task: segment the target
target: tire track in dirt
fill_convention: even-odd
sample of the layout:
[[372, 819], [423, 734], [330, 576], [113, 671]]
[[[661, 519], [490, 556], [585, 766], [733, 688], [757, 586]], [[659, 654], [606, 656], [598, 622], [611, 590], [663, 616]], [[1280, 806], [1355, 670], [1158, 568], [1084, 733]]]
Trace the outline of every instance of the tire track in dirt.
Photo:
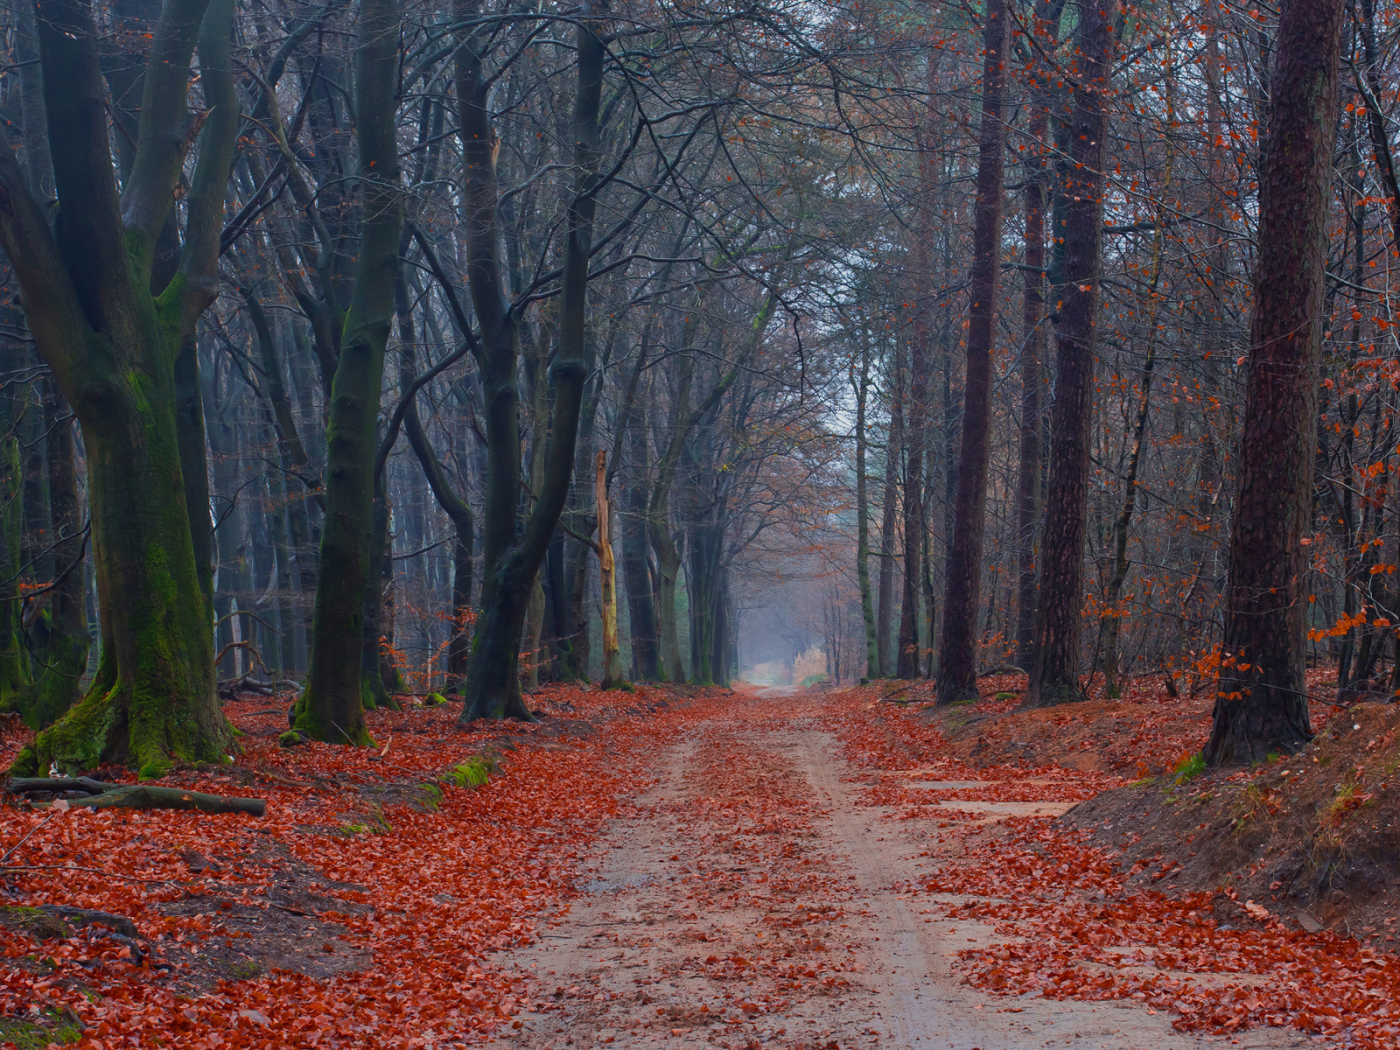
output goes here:
[[754, 695], [728, 718], [698, 724], [655, 759], [656, 786], [643, 793], [602, 839], [579, 900], [530, 947], [512, 954], [512, 963], [533, 980], [540, 1003], [496, 1035], [496, 1044], [536, 1048], [575, 1046], [786, 1048], [813, 1050], [878, 1047], [907, 1050], [1022, 1050], [1079, 1047], [1089, 1050], [1185, 1050], [1215, 1044], [1245, 1048], [1294, 1048], [1312, 1044], [1296, 1033], [1262, 1029], [1221, 1040], [1175, 1032], [1169, 1017], [1129, 1003], [991, 997], [961, 984], [953, 966], [958, 950], [999, 940], [987, 924], [942, 918], [939, 897], [904, 895], [895, 888], [937, 873], [920, 854], [918, 822], [892, 822], [883, 808], [861, 804], [836, 738], [821, 728], [820, 703]]

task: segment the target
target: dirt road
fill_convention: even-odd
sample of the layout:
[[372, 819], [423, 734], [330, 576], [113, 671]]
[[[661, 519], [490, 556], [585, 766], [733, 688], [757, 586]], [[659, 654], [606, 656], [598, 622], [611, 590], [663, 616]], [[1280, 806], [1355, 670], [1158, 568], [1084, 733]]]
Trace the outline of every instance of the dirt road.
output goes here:
[[[1174, 1032], [1169, 1015], [1136, 1004], [987, 996], [961, 984], [955, 966], [959, 949], [995, 944], [997, 937], [988, 925], [944, 918], [944, 905], [964, 899], [908, 891], [937, 873], [940, 861], [921, 822], [901, 820], [861, 796], [879, 777], [845, 766], [836, 738], [823, 729], [821, 700], [784, 697], [768, 690], [731, 717], [699, 724], [657, 758], [654, 785], [641, 793], [603, 839], [580, 899], [531, 947], [513, 954], [513, 963], [531, 976], [546, 1007], [522, 1015], [496, 1038], [496, 1044], [538, 1048], [613, 1044], [632, 1047], [928, 1048], [932, 1050], [1017, 1050], [1047, 1047], [1168, 1050], [1216, 1044], [1249, 1048], [1313, 1046], [1297, 1033], [1264, 1028], [1229, 1037], [1201, 1037]], [[1060, 812], [1070, 803], [1053, 800], [989, 806], [982, 819]], [[923, 783], [933, 792], [966, 786]]]

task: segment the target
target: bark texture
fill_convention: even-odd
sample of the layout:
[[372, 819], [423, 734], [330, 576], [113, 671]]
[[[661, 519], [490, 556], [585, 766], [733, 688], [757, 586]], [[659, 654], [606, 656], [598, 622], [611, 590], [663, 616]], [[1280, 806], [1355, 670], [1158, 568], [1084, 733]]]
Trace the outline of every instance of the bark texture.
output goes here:
[[1270, 122], [1261, 163], [1259, 251], [1235, 511], [1232, 523], [1219, 688], [1205, 758], [1210, 765], [1255, 762], [1272, 752], [1292, 753], [1312, 739], [1304, 674], [1308, 558], [1300, 541], [1310, 528], [1316, 448], [1318, 380], [1325, 286], [1325, 250], [1336, 120], [1340, 42], [1345, 9], [1341, 0], [1290, 0], [1282, 7], [1277, 40]]
[[974, 228], [963, 423], [952, 536], [947, 558], [947, 574], [937, 674], [937, 704], [942, 705], [977, 699], [980, 594], [991, 428], [991, 356], [996, 318], [1002, 218], [1004, 135], [1001, 109], [1005, 78], [1006, 15], [1003, 0], [987, 0], [985, 14], [983, 92]]
[[1080, 0], [1074, 105], [1070, 128], [1070, 161], [1064, 187], [1064, 227], [1053, 232], [1064, 241], [1063, 283], [1058, 288], [1060, 323], [1057, 335], [1057, 384], [1051, 419], [1050, 456], [1045, 516], [1041, 545], [1041, 570], [1026, 707], [1046, 706], [1083, 699], [1079, 678], [1082, 583], [1094, 370], [1102, 238], [1103, 142], [1106, 132], [1105, 96], [1108, 91], [1117, 3]]

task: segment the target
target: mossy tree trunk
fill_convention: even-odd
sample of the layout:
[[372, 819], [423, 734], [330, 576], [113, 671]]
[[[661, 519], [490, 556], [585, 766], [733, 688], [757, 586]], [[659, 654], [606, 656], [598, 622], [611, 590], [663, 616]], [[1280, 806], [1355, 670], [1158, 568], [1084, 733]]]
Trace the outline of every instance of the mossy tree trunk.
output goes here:
[[321, 541], [308, 681], [294, 711], [293, 729], [318, 740], [359, 745], [370, 741], [364, 722], [362, 661], [366, 585], [370, 579], [378, 414], [386, 344], [393, 315], [402, 212], [395, 116], [398, 75], [398, 21], [395, 0], [363, 0], [360, 13], [355, 82], [361, 220], [359, 251], [353, 290], [343, 326], [340, 354], [332, 382], [327, 437], [326, 515]]
[[[232, 0], [168, 0], [152, 30], [133, 157], [119, 192], [113, 169], [106, 98], [90, 5], [78, 0], [47, 2], [37, 27], [59, 220], [51, 225], [48, 208], [32, 196], [11, 154], [0, 154], [0, 241], [14, 269], [34, 341], [82, 427], [88, 463], [92, 546], [103, 625], [103, 652], [98, 675], [83, 700], [18, 756], [15, 772], [32, 773], [55, 763], [66, 771], [88, 769], [104, 761], [123, 761], [151, 777], [179, 762], [221, 758], [231, 741], [215, 695], [211, 625], [200, 584], [185, 497], [176, 418], [175, 361], [217, 290], [216, 260], [238, 115], [228, 60]], [[191, 117], [186, 106], [190, 64], [198, 37], [205, 99], [213, 104], [201, 133], [179, 265], [163, 288], [151, 289], [156, 252], [180, 178]]]

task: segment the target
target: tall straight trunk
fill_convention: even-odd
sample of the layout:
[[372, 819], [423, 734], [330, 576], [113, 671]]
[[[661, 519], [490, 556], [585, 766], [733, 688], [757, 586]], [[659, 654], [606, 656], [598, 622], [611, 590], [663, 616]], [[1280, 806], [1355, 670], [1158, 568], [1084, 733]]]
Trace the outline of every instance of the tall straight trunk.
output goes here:
[[[1151, 405], [1151, 392], [1156, 361], [1158, 322], [1161, 300], [1158, 294], [1161, 273], [1163, 234], [1168, 218], [1165, 207], [1159, 206], [1153, 236], [1151, 263], [1148, 344], [1140, 380], [1140, 391], [1130, 454], [1124, 479], [1125, 492], [1122, 506], [1113, 526], [1113, 568], [1105, 593], [1098, 645], [1101, 653], [1106, 695], [1115, 699], [1120, 698], [1120, 628], [1122, 617], [1118, 605], [1130, 568], [1128, 553], [1128, 536], [1135, 510], [1138, 479]], [[1166, 144], [1165, 170], [1158, 198], [1163, 201], [1172, 184], [1175, 154], [1174, 141], [1169, 138]], [[1175, 116], [1174, 76], [1167, 73], [1165, 93], [1168, 126], [1172, 126]], [[1167, 60], [1170, 68], [1171, 44], [1167, 43]]]
[[906, 461], [903, 483], [904, 520], [903, 525], [903, 589], [895, 677], [902, 679], [918, 678], [920, 668], [919, 621], [919, 593], [922, 574], [922, 556], [924, 530], [922, 470], [924, 439], [924, 402], [926, 398], [925, 364], [926, 356], [921, 349], [928, 334], [927, 324], [916, 321], [910, 357], [911, 384], [906, 413], [905, 439]]
[[647, 505], [648, 445], [643, 413], [633, 404], [631, 420], [627, 423], [628, 461], [623, 473], [622, 510], [621, 514], [623, 575], [627, 593], [635, 678], [647, 681], [655, 680], [660, 676], [658, 624], [647, 555], [646, 510]]
[[1345, 7], [1341, 0], [1286, 0], [1279, 18], [1270, 123], [1261, 158], [1257, 272], [1235, 513], [1232, 521], [1220, 676], [1211, 734], [1204, 753], [1209, 765], [1258, 762], [1272, 752], [1294, 753], [1312, 738], [1304, 673], [1308, 560], [1300, 538], [1310, 529], [1316, 446], [1318, 377], [1325, 288], [1325, 259], [1337, 101], [1339, 55]]
[[361, 695], [366, 587], [379, 568], [371, 563], [379, 405], [386, 345], [393, 315], [402, 211], [395, 115], [398, 80], [398, 8], [394, 0], [362, 0], [355, 61], [356, 135], [359, 148], [360, 230], [354, 285], [342, 330], [340, 354], [331, 387], [327, 440], [326, 515], [321, 541], [313, 621], [312, 653], [306, 686], [294, 709], [293, 730], [312, 739], [356, 745], [370, 743]]
[[[307, 451], [292, 411], [292, 405], [282, 375], [282, 366], [273, 327], [261, 302], [251, 290], [244, 289], [243, 296], [255, 336], [265, 384], [264, 389], [275, 424], [280, 464], [285, 476], [299, 480], [287, 482], [287, 521], [288, 541], [295, 557], [302, 604], [297, 626], [303, 634], [303, 644], [311, 638], [312, 624], [310, 598], [315, 593], [317, 574], [317, 552], [311, 540], [311, 515], [324, 497], [319, 480], [315, 477]], [[293, 628], [290, 622], [282, 626], [289, 645], [293, 639]]]
[[279, 638], [279, 661], [272, 669], [274, 679], [285, 679], [294, 669], [296, 640], [296, 619], [292, 605], [293, 586], [288, 527], [287, 479], [280, 470], [272, 469], [268, 473], [270, 512], [268, 516], [268, 525], [276, 568], [275, 593], [276, 624]]
[[1032, 143], [1025, 188], [1024, 275], [1021, 362], [1021, 404], [1015, 530], [1018, 575], [1017, 588], [1016, 654], [1022, 666], [1030, 666], [1036, 591], [1035, 536], [1042, 457], [1042, 423], [1041, 392], [1044, 381], [1041, 359], [1045, 254], [1045, 166], [1040, 144], [1048, 134], [1048, 101], [1039, 92], [1032, 98], [1029, 136]]
[[7, 707], [20, 706], [23, 697], [33, 686], [24, 636], [20, 583], [24, 571], [25, 553], [23, 538], [24, 498], [24, 459], [19, 438], [13, 435], [19, 421], [16, 416], [24, 410], [22, 399], [5, 398], [3, 425], [10, 435], [0, 438], [0, 582], [0, 645], [0, 702]]
[[[526, 357], [526, 369], [532, 378], [530, 414], [530, 490], [539, 492], [544, 476], [544, 450], [548, 425], [548, 388], [545, 373], [547, 350], [537, 343]], [[526, 662], [526, 684], [531, 691], [539, 687], [541, 665], [548, 658], [542, 643], [546, 605], [542, 574], [537, 571], [529, 586], [530, 591], [524, 630], [523, 652]], [[579, 626], [586, 633], [586, 622], [580, 615]], [[586, 680], [586, 659], [580, 675]], [[586, 472], [578, 470], [579, 477], [586, 476]]]
[[931, 336], [929, 319], [933, 306], [931, 247], [936, 224], [933, 212], [938, 179], [932, 140], [938, 117], [935, 109], [938, 51], [929, 53], [927, 72], [928, 91], [925, 117], [919, 138], [920, 182], [918, 192], [918, 217], [911, 256], [914, 287], [914, 313], [910, 349], [910, 385], [904, 411], [904, 438], [905, 468], [903, 480], [903, 549], [904, 555], [902, 603], [895, 676], [901, 679], [918, 678], [920, 667], [919, 602], [925, 529], [923, 494], [923, 470], [927, 405], [927, 365]]
[[1070, 133], [1070, 165], [1065, 172], [1065, 228], [1054, 232], [1062, 238], [1064, 254], [1063, 283], [1057, 288], [1061, 320], [1057, 338], [1057, 385], [1051, 421], [1050, 462], [1042, 546], [1040, 584], [1026, 706], [1049, 706], [1084, 698], [1078, 678], [1081, 628], [1082, 558], [1086, 527], [1086, 513], [1104, 185], [1102, 161], [1107, 122], [1104, 96], [1109, 88], [1117, 3], [1080, 0], [1074, 103]]
[[553, 414], [545, 454], [545, 473], [532, 510], [518, 539], [516, 533], [520, 486], [516, 311], [506, 303], [497, 252], [499, 229], [494, 136], [486, 101], [494, 80], [483, 75], [479, 40], [468, 28], [476, 11], [476, 0], [457, 0], [455, 12], [459, 26], [456, 77], [463, 159], [464, 201], [469, 285], [483, 337], [477, 360], [481, 368], [489, 445], [489, 459], [484, 516], [484, 578], [461, 719], [465, 722], [478, 718], [531, 717], [522, 700], [518, 672], [519, 643], [531, 588], [567, 498], [585, 379], [585, 309], [597, 184], [599, 121], [604, 52], [593, 10], [586, 5], [575, 32], [578, 76], [573, 119], [575, 185], [569, 207], [561, 282], [558, 347], [550, 372], [554, 388]]
[[902, 439], [902, 413], [903, 381], [902, 354], [895, 352], [894, 392], [891, 402], [882, 499], [881, 556], [877, 610], [877, 643], [879, 655], [879, 673], [881, 677], [891, 677], [895, 672], [895, 658], [890, 646], [894, 603], [894, 583], [899, 467]]
[[396, 283], [395, 298], [400, 337], [400, 396], [409, 400], [402, 419], [406, 436], [437, 502], [453, 523], [454, 532], [452, 600], [447, 658], [445, 691], [454, 694], [461, 690], [466, 674], [469, 651], [468, 622], [471, 616], [474, 540], [474, 516], [468, 501], [452, 484], [424, 429], [416, 404], [417, 376], [415, 353], [416, 338], [407, 283], [401, 271]]
[[857, 533], [857, 573], [866, 643], [866, 677], [878, 677], [880, 673], [879, 639], [872, 598], [869, 568], [869, 508], [867, 476], [867, 409], [870, 380], [870, 349], [868, 341], [862, 340], [861, 368], [858, 380], [852, 381], [855, 388], [857, 410], [855, 434], [856, 446], [855, 453]]
[[360, 639], [359, 671], [361, 704], [365, 710], [397, 707], [392, 695], [395, 690], [403, 691], [397, 668], [390, 655], [385, 652], [386, 643], [392, 643], [391, 607], [386, 593], [392, 585], [392, 547], [389, 528], [391, 511], [387, 480], [383, 471], [376, 471], [375, 475], [367, 562], [370, 567], [364, 590], [363, 624]]
[[613, 546], [612, 511], [608, 495], [606, 463], [606, 452], [598, 451], [596, 461], [595, 502], [598, 524], [598, 552], [600, 567], [601, 611], [603, 652], [602, 689], [613, 688], [622, 683], [617, 617], [616, 584], [616, 570]]
[[943, 705], [977, 699], [979, 632], [978, 627], [991, 429], [991, 354], [998, 301], [1003, 185], [1004, 127], [1000, 113], [1005, 80], [1006, 22], [1004, 0], [987, 0], [985, 12], [983, 92], [974, 226], [963, 421], [953, 530], [947, 558], [947, 574], [938, 662], [937, 703]]

